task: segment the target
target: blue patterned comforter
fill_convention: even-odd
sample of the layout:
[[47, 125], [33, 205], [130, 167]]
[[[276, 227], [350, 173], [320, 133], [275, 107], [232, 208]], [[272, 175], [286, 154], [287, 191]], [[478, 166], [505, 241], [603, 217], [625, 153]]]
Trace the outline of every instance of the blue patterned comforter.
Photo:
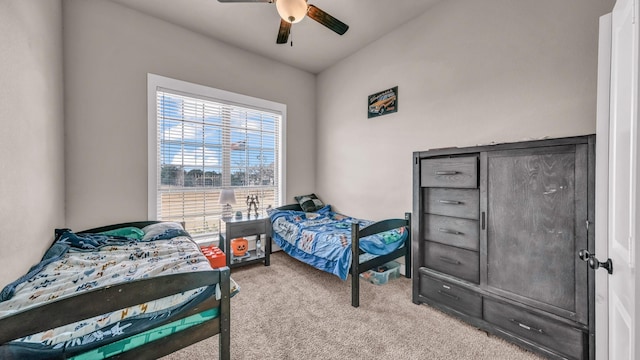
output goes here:
[[[54, 300], [72, 296], [88, 290], [143, 278], [186, 272], [207, 271], [211, 270], [208, 260], [202, 255], [197, 244], [183, 230], [158, 228], [148, 227], [149, 231], [157, 230], [158, 234], [145, 240], [100, 234], [77, 234], [67, 229], [57, 231], [56, 241], [39, 264], [35, 265], [27, 274], [5, 288], [0, 299], [0, 318], [41, 305]], [[103, 344], [126, 337], [151, 328], [173, 316], [182, 313], [203, 300], [215, 294], [216, 288], [208, 286], [191, 290], [109, 313], [18, 339], [0, 346], [0, 358], [54, 358], [76, 354]]]
[[[356, 222], [363, 228], [373, 223], [373, 221], [358, 219], [333, 212], [328, 204], [316, 212], [310, 213], [288, 210], [272, 210], [269, 215], [273, 226], [273, 239], [277, 245], [294, 258], [346, 280], [351, 263], [352, 256], [351, 249], [351, 225]], [[360, 239], [359, 245], [361, 250], [376, 256], [388, 254], [403, 246], [408, 233], [404, 227]]]

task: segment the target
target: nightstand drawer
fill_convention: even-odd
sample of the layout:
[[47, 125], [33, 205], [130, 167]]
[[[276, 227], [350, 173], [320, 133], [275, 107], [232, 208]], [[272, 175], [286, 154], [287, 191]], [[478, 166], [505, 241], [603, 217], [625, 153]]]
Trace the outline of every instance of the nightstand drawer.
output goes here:
[[234, 238], [239, 237], [260, 234], [266, 233], [266, 221], [262, 220], [263, 221], [252, 221], [234, 222], [230, 222], [226, 223], [227, 229], [227, 233], [231, 233]]
[[474, 317], [482, 318], [482, 297], [478, 294], [468, 290], [446, 282], [435, 279], [420, 273], [420, 294], [447, 306], [453, 309]]
[[478, 161], [477, 157], [463, 157], [459, 158], [446, 158], [426, 159], [421, 161], [421, 187], [440, 187], [463, 188], [478, 188], [478, 182], [477, 178], [478, 170]]
[[476, 220], [472, 220], [445, 216], [424, 214], [423, 216], [424, 232], [424, 239], [427, 240], [463, 248], [476, 251], [479, 249], [479, 222]]
[[463, 249], [428, 241], [425, 241], [424, 251], [424, 265], [429, 268], [458, 277], [465, 280], [475, 283], [479, 283], [479, 256], [478, 252]]
[[509, 332], [527, 339], [564, 354], [573, 359], [582, 359], [585, 343], [585, 334], [581, 330], [547, 318], [542, 317], [512, 305], [500, 303], [489, 299], [484, 299], [484, 319], [489, 322]]
[[424, 212], [426, 213], [463, 218], [477, 220], [479, 219], [479, 189], [462, 189], [440, 188], [429, 188], [424, 190], [423, 201]]

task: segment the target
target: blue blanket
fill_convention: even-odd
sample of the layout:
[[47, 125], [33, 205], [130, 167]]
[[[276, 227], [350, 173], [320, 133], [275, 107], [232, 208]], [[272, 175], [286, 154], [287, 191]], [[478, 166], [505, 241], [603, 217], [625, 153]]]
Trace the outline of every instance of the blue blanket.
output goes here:
[[[9, 285], [1, 292], [0, 307], [0, 319], [61, 299], [78, 295], [92, 289], [103, 288], [139, 279], [189, 272], [211, 271], [210, 264], [197, 245], [184, 230], [173, 228], [164, 228], [164, 224], [160, 223], [144, 235], [150, 235], [145, 239], [100, 233], [75, 233], [68, 229], [56, 230], [56, 241], [43, 257], [43, 261], [31, 268], [28, 273]], [[208, 286], [182, 292], [159, 299], [124, 308], [27, 336], [0, 345], [0, 358], [35, 359], [65, 358], [112, 341], [122, 339], [152, 328], [176, 315], [182, 314], [216, 293], [216, 286]]]
[[[273, 225], [273, 239], [277, 245], [294, 258], [346, 280], [352, 259], [351, 246], [351, 227], [353, 223], [357, 223], [363, 228], [373, 223], [373, 221], [358, 219], [332, 212], [330, 206], [328, 205], [317, 211], [310, 213], [288, 210], [272, 210], [269, 215]], [[359, 244], [361, 250], [376, 256], [388, 254], [401, 247], [409, 232], [403, 227], [360, 239]]]

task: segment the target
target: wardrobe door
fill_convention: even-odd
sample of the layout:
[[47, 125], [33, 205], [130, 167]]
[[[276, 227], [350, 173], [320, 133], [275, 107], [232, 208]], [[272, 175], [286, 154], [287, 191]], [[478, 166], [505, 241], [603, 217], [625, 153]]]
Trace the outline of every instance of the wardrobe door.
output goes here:
[[511, 298], [527, 305], [584, 323], [588, 321], [587, 265], [577, 257], [578, 250], [587, 247], [587, 148], [584, 144], [499, 151], [489, 151], [482, 154], [481, 205], [486, 226], [483, 221], [481, 252], [486, 261], [481, 274], [482, 284], [488, 291]]

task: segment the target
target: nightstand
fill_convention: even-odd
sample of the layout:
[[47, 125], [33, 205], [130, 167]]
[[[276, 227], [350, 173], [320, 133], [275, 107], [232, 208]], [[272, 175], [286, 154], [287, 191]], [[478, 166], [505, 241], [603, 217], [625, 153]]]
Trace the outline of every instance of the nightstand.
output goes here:
[[[220, 237], [219, 245], [221, 250], [225, 252], [226, 256], [227, 266], [231, 268], [261, 262], [266, 266], [270, 266], [271, 240], [271, 223], [269, 217], [255, 217], [238, 219], [233, 217], [231, 218], [220, 219]], [[245, 256], [241, 257], [235, 257], [231, 248], [231, 240], [237, 238], [246, 237], [249, 236], [255, 236], [255, 243], [260, 243], [260, 252], [257, 251], [256, 246], [250, 247]]]

